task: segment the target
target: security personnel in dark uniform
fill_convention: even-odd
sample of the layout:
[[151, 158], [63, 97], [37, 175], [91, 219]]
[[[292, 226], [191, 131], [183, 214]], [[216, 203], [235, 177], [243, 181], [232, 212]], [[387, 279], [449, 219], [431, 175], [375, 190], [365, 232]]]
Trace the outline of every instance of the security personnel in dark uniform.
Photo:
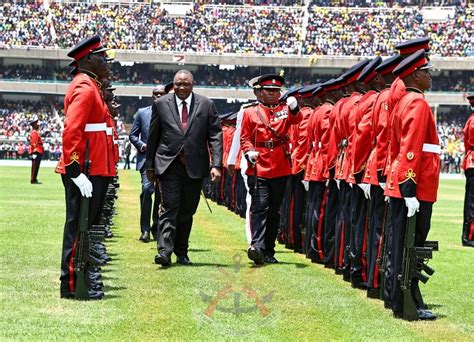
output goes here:
[[[391, 298], [393, 312], [396, 317], [403, 317], [403, 294], [400, 287], [400, 280], [398, 276], [401, 274], [403, 257], [404, 243], [406, 232], [407, 218], [416, 215], [416, 225], [415, 246], [423, 247], [429, 232], [433, 204], [436, 200], [439, 181], [440, 161], [440, 146], [434, 117], [429, 105], [424, 96], [424, 92], [431, 88], [431, 76], [428, 70], [431, 66], [425, 56], [425, 51], [421, 49], [402, 62], [392, 72], [405, 83], [406, 92], [395, 105], [391, 114], [391, 127], [389, 156], [392, 161], [388, 174], [385, 195], [389, 196], [392, 210], [392, 227], [391, 260], [393, 268]], [[418, 279], [411, 279], [411, 292], [416, 303], [419, 320], [433, 320], [437, 317], [427, 309], [423, 302], [418, 285]]]
[[[64, 228], [63, 247], [62, 252], [60, 284], [60, 294], [62, 298], [74, 298], [76, 282], [73, 261], [77, 240], [78, 225], [79, 221], [81, 196], [90, 197], [89, 218], [89, 224], [98, 224], [108, 185], [111, 177], [115, 176], [115, 163], [113, 151], [113, 140], [107, 137], [113, 133], [108, 124], [109, 116], [108, 110], [101, 91], [101, 80], [109, 78], [109, 74], [105, 52], [108, 48], [102, 46], [100, 36], [94, 36], [79, 43], [67, 55], [74, 59], [77, 71], [72, 82], [68, 88], [64, 101], [65, 119], [62, 139], [63, 145], [63, 153], [55, 171], [61, 174], [63, 184], [65, 189], [66, 205], [66, 222]], [[88, 178], [84, 173], [84, 165], [86, 141], [89, 141], [89, 158], [91, 165]], [[88, 293], [88, 299], [99, 299], [103, 298], [103, 292], [90, 289]]]
[[245, 157], [250, 162], [247, 171], [249, 188], [252, 198], [250, 213], [252, 240], [248, 253], [249, 259], [260, 265], [265, 262], [272, 263], [278, 262], [274, 257], [274, 248], [278, 229], [280, 204], [284, 194], [288, 176], [291, 172], [291, 162], [287, 154], [287, 136], [290, 125], [297, 123], [303, 119], [296, 100], [293, 96], [286, 99], [286, 104], [279, 103], [280, 91], [285, 79], [277, 75], [264, 75], [259, 78], [258, 83], [261, 88], [260, 105], [247, 108], [244, 113], [243, 118], [241, 136], [241, 147]]
[[[462, 167], [465, 172], [466, 180], [464, 208], [464, 217], [462, 235], [462, 246], [474, 247], [474, 112], [467, 120], [463, 131], [464, 135], [465, 155], [463, 161]], [[467, 97], [467, 98], [473, 111], [474, 111], [474, 94]]]

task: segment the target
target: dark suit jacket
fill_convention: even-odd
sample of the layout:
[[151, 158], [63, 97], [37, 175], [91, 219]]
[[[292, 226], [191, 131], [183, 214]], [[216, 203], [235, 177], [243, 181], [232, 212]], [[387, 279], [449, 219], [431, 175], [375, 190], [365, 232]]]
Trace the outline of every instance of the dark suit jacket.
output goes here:
[[[209, 176], [210, 162], [212, 167], [222, 167], [222, 132], [217, 113], [214, 103], [206, 97], [193, 93], [189, 114], [186, 133], [183, 129], [175, 99], [175, 94], [168, 94], [157, 99], [153, 106], [149, 137], [147, 146], [146, 165], [148, 170], [153, 169], [156, 175], [162, 175], [174, 159], [184, 150], [187, 172], [189, 177], [195, 179], [201, 179]], [[209, 155], [211, 151], [211, 160]]]
[[137, 158], [136, 169], [140, 171], [145, 166], [146, 156], [146, 152], [141, 152], [141, 149], [144, 144], [147, 144], [149, 133], [150, 122], [152, 114], [152, 106], [148, 106], [139, 109], [136, 114], [134, 120], [133, 125], [129, 137], [130, 140], [137, 150]]

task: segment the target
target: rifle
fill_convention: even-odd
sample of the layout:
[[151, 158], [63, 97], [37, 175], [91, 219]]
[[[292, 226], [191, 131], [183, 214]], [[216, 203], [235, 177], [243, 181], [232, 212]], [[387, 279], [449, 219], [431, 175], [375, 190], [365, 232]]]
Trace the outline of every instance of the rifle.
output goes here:
[[[434, 272], [432, 268], [425, 264], [423, 260], [431, 259], [433, 250], [438, 250], [438, 241], [426, 241], [423, 247], [415, 247], [416, 221], [416, 215], [413, 216], [408, 218], [407, 221], [403, 258], [402, 271], [398, 277], [403, 295], [403, 318], [410, 321], [419, 319], [415, 299], [412, 294], [412, 283], [413, 279], [419, 279], [421, 282], [426, 283]], [[426, 275], [420, 272], [423, 270], [430, 275]]]
[[[76, 278], [75, 299], [89, 299], [88, 290], [88, 286], [87, 265], [89, 257], [89, 239], [88, 235], [89, 225], [89, 205], [90, 199], [82, 196], [81, 198], [80, 207], [79, 223], [75, 257], [73, 259], [74, 270], [76, 274]], [[84, 168], [84, 173], [88, 178], [91, 161], [89, 159], [89, 140], [86, 141]]]

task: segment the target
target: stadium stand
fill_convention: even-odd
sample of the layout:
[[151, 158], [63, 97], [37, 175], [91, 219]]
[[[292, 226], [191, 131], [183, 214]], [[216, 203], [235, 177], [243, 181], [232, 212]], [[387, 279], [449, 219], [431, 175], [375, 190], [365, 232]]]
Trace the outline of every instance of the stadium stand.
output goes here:
[[242, 6], [196, 5], [184, 16], [172, 17], [158, 4], [139, 4], [127, 6], [115, 4], [71, 4], [51, 3], [49, 8], [37, 3], [24, 4], [4, 3], [0, 17], [4, 21], [0, 43], [0, 47], [31, 46], [66, 48], [75, 44], [81, 37], [96, 32], [107, 38], [109, 45], [117, 49], [211, 53], [249, 53], [269, 55], [359, 55], [370, 56], [376, 54], [389, 55], [394, 46], [403, 39], [429, 35], [432, 39], [431, 52], [433, 56], [472, 56], [474, 52], [472, 37], [474, 23], [471, 9], [461, 6], [455, 8], [454, 15], [446, 17], [442, 22], [425, 20], [422, 11], [415, 7], [372, 9], [319, 7], [315, 5], [306, 6]]
[[[321, 82], [339, 74], [336, 72], [332, 73], [316, 73], [310, 68], [277, 68], [263, 67], [259, 68], [245, 67], [236, 68], [232, 70], [223, 70], [216, 66], [189, 66], [185, 66], [192, 69], [197, 85], [209, 87], [247, 87], [248, 75], [254, 75], [274, 73], [282, 73], [285, 77], [288, 84], [293, 85], [302, 85]], [[130, 66], [123, 66], [118, 63], [112, 63], [112, 83], [142, 85], [165, 84], [172, 80], [174, 73], [183, 67], [179, 66], [172, 68], [160, 69], [160, 65], [146, 64], [137, 64]], [[57, 68], [46, 66], [16, 64], [12, 65], [0, 65], [0, 79], [11, 80], [35, 80], [68, 81], [72, 79], [69, 67]], [[433, 84], [432, 91], [454, 91], [469, 92], [474, 91], [474, 71], [446, 71], [433, 73]]]

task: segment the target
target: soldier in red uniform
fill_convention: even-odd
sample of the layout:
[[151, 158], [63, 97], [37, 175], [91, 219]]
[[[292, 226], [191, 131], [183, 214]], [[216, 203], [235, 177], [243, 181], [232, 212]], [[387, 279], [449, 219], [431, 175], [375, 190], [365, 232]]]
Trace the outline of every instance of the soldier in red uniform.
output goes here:
[[[292, 126], [292, 143], [293, 147], [292, 152], [292, 174], [290, 178], [290, 200], [289, 207], [290, 215], [289, 220], [290, 234], [293, 238], [293, 247], [296, 252], [301, 253], [306, 250], [304, 243], [302, 231], [303, 221], [303, 215], [305, 204], [305, 187], [303, 183], [308, 153], [307, 136], [307, 127], [311, 118], [321, 102], [314, 91], [319, 88], [319, 84], [305, 86], [298, 90], [298, 104], [301, 110], [302, 115], [302, 119], [300, 123]], [[305, 232], [304, 239], [308, 236]]]
[[381, 57], [376, 57], [364, 68], [358, 78], [358, 82], [362, 83], [366, 86], [366, 91], [362, 96], [353, 114], [355, 119], [351, 134], [349, 141], [349, 167], [351, 170], [347, 181], [352, 184], [352, 189], [351, 208], [352, 216], [350, 252], [351, 256], [351, 282], [353, 287], [367, 289], [367, 261], [366, 256], [367, 248], [368, 220], [368, 201], [370, 194], [370, 185], [361, 182], [367, 158], [370, 151], [370, 142], [363, 138], [370, 135], [371, 125], [364, 122], [371, 115], [374, 103], [380, 90], [384, 84], [383, 79], [377, 76], [375, 69], [382, 61]]
[[336, 244], [339, 248], [338, 255], [342, 255], [342, 265], [338, 265], [337, 273], [343, 274], [344, 280], [350, 281], [350, 255], [349, 250], [350, 246], [351, 222], [351, 198], [352, 188], [347, 181], [350, 171], [349, 167], [351, 158], [350, 153], [351, 149], [350, 144], [353, 128], [355, 125], [355, 112], [365, 89], [364, 85], [357, 81], [360, 74], [369, 61], [365, 59], [352, 67], [342, 75], [345, 80], [345, 91], [347, 98], [342, 105], [335, 119], [333, 137], [338, 148], [338, 153], [335, 168], [335, 178], [339, 188], [339, 212], [340, 218], [337, 220], [341, 223], [338, 227], [339, 231], [336, 231]]
[[[286, 248], [293, 249], [299, 247], [301, 250], [301, 234], [295, 227], [292, 221], [293, 218], [295, 193], [293, 190], [293, 185], [292, 174], [287, 179], [287, 184], [285, 188], [285, 192], [280, 207], [280, 220], [277, 237], [278, 242], [283, 243]], [[288, 144], [288, 151], [291, 156], [292, 171], [295, 163], [294, 152], [295, 154], [298, 137], [298, 125], [291, 125], [288, 131], [288, 135], [289, 139]], [[291, 89], [282, 95], [279, 101], [284, 103], [289, 96], [294, 97], [299, 105], [300, 97], [298, 91], [305, 86], [301, 86]]]
[[304, 181], [308, 183], [308, 197], [306, 215], [307, 257], [313, 262], [323, 263], [324, 258], [323, 242], [324, 240], [324, 212], [327, 195], [326, 188], [326, 153], [327, 143], [323, 143], [323, 138], [330, 128], [329, 123], [329, 116], [334, 104], [333, 92], [329, 89], [329, 85], [333, 84], [334, 80], [330, 82], [326, 82], [312, 92], [314, 95], [320, 97], [324, 103], [314, 111], [310, 118], [307, 129], [306, 147], [308, 158]]
[[30, 181], [31, 184], [42, 184], [37, 179], [38, 174], [40, 165], [44, 151], [42, 139], [38, 131], [39, 127], [38, 122], [38, 117], [35, 115], [30, 122], [30, 124], [32, 127], [29, 138], [29, 154], [32, 160], [31, 178]]
[[[387, 122], [388, 118], [388, 108], [387, 103], [390, 86], [395, 78], [392, 72], [402, 59], [398, 54], [383, 61], [375, 70], [378, 77], [382, 78], [379, 86], [381, 90], [373, 106], [373, 110], [368, 113], [361, 121], [358, 128], [357, 145], [366, 145], [370, 151], [368, 155], [365, 169], [363, 173], [362, 183], [370, 185], [369, 232], [367, 246], [367, 279], [368, 289], [367, 296], [374, 298], [379, 298], [380, 280], [379, 269], [377, 261], [381, 256], [382, 251], [381, 247], [383, 236], [383, 230], [387, 222], [388, 206], [384, 196], [385, 185], [386, 181], [383, 175], [383, 169], [386, 163], [388, 140], [387, 134], [388, 128]], [[357, 160], [359, 152], [356, 149], [354, 159]], [[359, 177], [355, 172], [355, 179]]]
[[[67, 55], [74, 59], [77, 70], [73, 80], [66, 93], [64, 102], [65, 118], [63, 137], [63, 153], [55, 171], [61, 174], [63, 184], [65, 189], [66, 205], [66, 220], [64, 231], [60, 282], [60, 293], [62, 298], [74, 298], [76, 282], [73, 265], [79, 221], [81, 196], [90, 197], [89, 224], [98, 224], [108, 185], [111, 177], [115, 175], [115, 166], [113, 142], [108, 136], [113, 134], [109, 124], [110, 116], [101, 91], [101, 80], [109, 78], [109, 73], [105, 53], [106, 49], [101, 43], [100, 36], [94, 36], [79, 43]], [[85, 175], [83, 169], [85, 154], [86, 141], [89, 141], [89, 159], [91, 163], [89, 178]], [[103, 297], [103, 292], [94, 290], [90, 288], [88, 292], [89, 299], [99, 299]], [[93, 285], [91, 280], [88, 285]]]
[[274, 257], [274, 249], [279, 221], [279, 210], [282, 198], [284, 194], [287, 176], [291, 174], [291, 161], [287, 154], [288, 132], [290, 126], [301, 121], [302, 116], [295, 98], [290, 96], [284, 104], [279, 102], [281, 88], [284, 83], [284, 78], [277, 75], [264, 75], [259, 78], [258, 83], [261, 87], [260, 94], [260, 103], [256, 106], [250, 107], [245, 110], [243, 117], [241, 136], [241, 148], [249, 164], [247, 171], [249, 187], [252, 199], [250, 213], [252, 240], [248, 253], [249, 259], [260, 265], [264, 262], [273, 263], [279, 262]]
[[[394, 278], [392, 274], [393, 270], [391, 262], [391, 243], [392, 237], [391, 214], [391, 210], [388, 210], [388, 222], [384, 230], [384, 239], [388, 239], [384, 245], [389, 247], [383, 252], [386, 256], [384, 286], [384, 295], [385, 307], [389, 308], [393, 305], [390, 302], [390, 296], [392, 285], [391, 280]], [[409, 57], [413, 53], [420, 49], [424, 49], [427, 53], [429, 50], [429, 38], [424, 37], [406, 41], [401, 43], [396, 46], [402, 59]], [[400, 99], [405, 93], [405, 83], [397, 76], [390, 87], [387, 101], [388, 123], [392, 120], [391, 116], [393, 109]], [[391, 160], [388, 153], [382, 175], [385, 180], [391, 165]], [[387, 137], [391, 137], [391, 125], [387, 124]], [[383, 187], [386, 184], [382, 184]]]
[[[391, 299], [393, 312], [396, 317], [402, 317], [403, 311], [403, 297], [398, 276], [401, 272], [407, 218], [416, 214], [416, 227], [415, 246], [424, 246], [429, 231], [433, 204], [436, 200], [439, 180], [440, 148], [434, 117], [423, 93], [431, 87], [431, 76], [428, 70], [431, 66], [426, 58], [424, 49], [420, 49], [402, 62], [393, 71], [404, 83], [406, 87], [406, 92], [395, 106], [391, 114], [390, 155], [392, 162], [388, 174], [385, 195], [389, 196], [392, 213], [392, 227], [391, 262], [393, 267]], [[413, 297], [417, 305], [419, 319], [430, 320], [437, 318], [434, 314], [427, 310], [420, 293], [417, 279], [412, 279], [411, 286]]]
[[[321, 150], [319, 154], [318, 160], [315, 165], [317, 173], [321, 172], [322, 178], [326, 178], [327, 194], [326, 203], [324, 207], [324, 224], [323, 251], [325, 267], [331, 268], [335, 268], [338, 260], [336, 253], [336, 227], [341, 227], [342, 223], [337, 221], [339, 210], [339, 190], [335, 178], [335, 166], [338, 148], [334, 134], [334, 123], [336, 117], [346, 100], [344, 96], [344, 87], [345, 81], [343, 77], [330, 80], [323, 84], [323, 88], [326, 98], [325, 102], [333, 105], [331, 109], [323, 120], [328, 122], [328, 127], [326, 131], [322, 133], [321, 142]], [[337, 230], [340, 234], [341, 229]], [[342, 267], [342, 256], [341, 263], [340, 267]]]
[[[463, 132], [464, 132], [464, 137], [465, 155], [463, 161], [462, 167], [465, 172], [466, 180], [464, 208], [464, 218], [462, 234], [462, 246], [474, 247], [474, 112], [473, 112], [466, 122]], [[474, 111], [474, 94], [467, 97], [467, 98], [473, 111]]]

